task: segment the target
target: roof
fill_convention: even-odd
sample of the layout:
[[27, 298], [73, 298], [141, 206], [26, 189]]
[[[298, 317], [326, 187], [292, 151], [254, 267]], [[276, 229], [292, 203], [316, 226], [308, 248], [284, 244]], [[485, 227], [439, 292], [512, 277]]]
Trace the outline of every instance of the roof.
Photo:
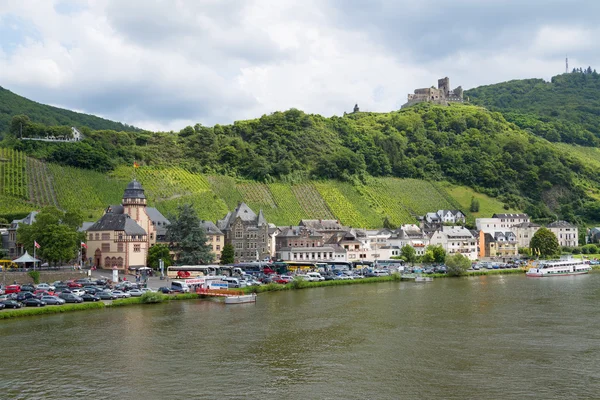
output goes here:
[[146, 207], [146, 212], [148, 215], [151, 221], [157, 225], [169, 225], [170, 221], [157, 209], [153, 207]]
[[39, 262], [40, 260], [33, 257], [29, 255], [27, 251], [26, 251], [24, 255], [12, 261], [15, 263], [24, 263], [35, 262]]
[[316, 230], [305, 226], [287, 226], [279, 228], [281, 232], [276, 237], [298, 237], [304, 232], [308, 232], [309, 237], [322, 237], [323, 235]]
[[135, 179], [129, 183], [126, 188], [124, 192], [123, 198], [126, 199], [144, 199], [146, 198], [144, 192], [144, 190], [140, 182]]
[[122, 214], [124, 213], [124, 207], [121, 205], [110, 205], [106, 210], [107, 213]]
[[558, 221], [556, 221], [551, 223], [547, 225], [547, 228], [576, 228], [578, 227], [566, 221], [562, 220]]
[[319, 231], [340, 231], [345, 229], [338, 220], [324, 219], [302, 219], [298, 225], [303, 226], [309, 227], [315, 229]]
[[225, 235], [217, 227], [212, 221], [201, 221], [201, 225], [205, 230], [207, 234], [216, 235]]
[[31, 225], [35, 222], [37, 214], [40, 213], [37, 211], [31, 211], [27, 216], [22, 219], [18, 220], [13, 220], [11, 223], [11, 228], [17, 228], [19, 224], [23, 223], [21, 224]]
[[83, 232], [87, 231], [90, 227], [94, 225], [94, 222], [83, 222], [81, 227], [78, 228], [78, 232]]
[[258, 217], [253, 211], [246, 203], [242, 202], [236, 208], [233, 212], [229, 212], [222, 220], [217, 221], [217, 225], [220, 230], [229, 230], [234, 221], [239, 217], [243, 222], [252, 222], [259, 226], [269, 226], [261, 210], [260, 209]]
[[146, 231], [133, 220], [132, 220], [128, 214], [119, 214], [107, 213], [100, 218], [96, 223], [89, 227], [87, 231], [123, 231], [129, 235], [146, 235]]
[[522, 214], [514, 213], [516, 214], [508, 213], [503, 213], [499, 214], [493, 214], [492, 218], [528, 218], [530, 217], [526, 214]]

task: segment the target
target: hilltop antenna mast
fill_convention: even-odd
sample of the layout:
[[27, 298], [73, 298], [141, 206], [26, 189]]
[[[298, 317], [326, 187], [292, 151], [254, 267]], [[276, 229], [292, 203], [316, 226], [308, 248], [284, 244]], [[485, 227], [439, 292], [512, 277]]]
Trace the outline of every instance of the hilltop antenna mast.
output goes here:
[[568, 58], [568, 57], [567, 55], [565, 60], [566, 66], [566, 73], [569, 73]]

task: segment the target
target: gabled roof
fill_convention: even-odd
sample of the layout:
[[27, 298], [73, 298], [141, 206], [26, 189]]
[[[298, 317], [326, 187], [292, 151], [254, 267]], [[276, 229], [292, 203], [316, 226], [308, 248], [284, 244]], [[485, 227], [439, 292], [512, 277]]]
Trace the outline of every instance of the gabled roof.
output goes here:
[[107, 207], [106, 212], [107, 213], [119, 214], [123, 214], [124, 212], [124, 207], [121, 205], [111, 205]]
[[268, 225], [265, 217], [264, 216], [262, 209], [260, 209], [259, 212], [257, 224], [260, 226]]
[[31, 211], [25, 218], [18, 220], [13, 220], [10, 227], [13, 228], [17, 228], [19, 224], [22, 224], [31, 225], [35, 222], [37, 214], [40, 212], [36, 211]]
[[304, 226], [286, 226], [282, 227], [279, 227], [280, 232], [276, 237], [299, 237], [304, 232], [308, 232], [308, 237], [323, 237], [323, 235], [314, 229]]
[[86, 232], [90, 227], [94, 225], [94, 222], [83, 222], [81, 227], [78, 228], [78, 232]]
[[340, 231], [345, 229], [338, 220], [324, 219], [302, 219], [298, 225], [303, 226], [309, 227], [315, 229], [319, 231]]
[[556, 221], [551, 223], [547, 225], [547, 228], [576, 228], [576, 226], [566, 221], [562, 220], [558, 221]]
[[205, 230], [207, 234], [216, 235], [223, 235], [223, 234], [212, 221], [201, 221], [201, 225]]
[[537, 224], [530, 222], [523, 222], [512, 226], [512, 228], [540, 228], [541, 226]]
[[246, 203], [243, 202], [238, 205], [234, 211], [227, 214], [224, 219], [218, 221], [217, 225], [220, 230], [229, 230], [231, 225], [238, 217], [244, 222], [253, 222], [260, 226], [264, 225], [268, 225], [265, 218], [262, 214], [262, 210], [258, 213], [262, 215], [262, 219], [258, 217]]
[[521, 214], [515, 213], [516, 214], [508, 213], [500, 213], [498, 214], [493, 214], [492, 218], [528, 218], [530, 217], [526, 214], [522, 213]]
[[151, 221], [157, 225], [161, 225], [165, 226], [170, 224], [170, 221], [157, 209], [153, 207], [146, 207], [146, 212], [148, 215]]
[[133, 220], [132, 220], [128, 214], [119, 214], [107, 213], [100, 218], [96, 223], [89, 227], [87, 231], [124, 231], [128, 235], [146, 235], [146, 231]]

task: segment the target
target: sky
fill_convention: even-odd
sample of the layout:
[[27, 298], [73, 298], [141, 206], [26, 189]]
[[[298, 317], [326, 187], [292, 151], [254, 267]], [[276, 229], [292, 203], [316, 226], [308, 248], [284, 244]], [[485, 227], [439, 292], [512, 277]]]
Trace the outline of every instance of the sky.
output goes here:
[[0, 0], [0, 86], [36, 101], [100, 116], [151, 130], [178, 130], [197, 123], [207, 126], [230, 123], [292, 108], [327, 116], [349, 113], [357, 102], [362, 111], [388, 112], [399, 108], [414, 89], [436, 85], [438, 78], [449, 76], [452, 89], [460, 85], [465, 89], [514, 79], [549, 78], [565, 71], [565, 55], [569, 56], [569, 66], [600, 68], [599, 24], [600, 0], [397, 0], [242, 0]]

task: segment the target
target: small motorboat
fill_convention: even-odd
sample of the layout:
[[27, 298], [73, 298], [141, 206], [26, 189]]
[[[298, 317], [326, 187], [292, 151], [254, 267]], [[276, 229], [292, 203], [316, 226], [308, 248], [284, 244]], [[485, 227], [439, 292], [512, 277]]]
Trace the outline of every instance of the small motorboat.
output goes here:
[[253, 294], [232, 296], [225, 297], [225, 304], [236, 304], [251, 303], [255, 303], [256, 301], [257, 296], [254, 292]]

